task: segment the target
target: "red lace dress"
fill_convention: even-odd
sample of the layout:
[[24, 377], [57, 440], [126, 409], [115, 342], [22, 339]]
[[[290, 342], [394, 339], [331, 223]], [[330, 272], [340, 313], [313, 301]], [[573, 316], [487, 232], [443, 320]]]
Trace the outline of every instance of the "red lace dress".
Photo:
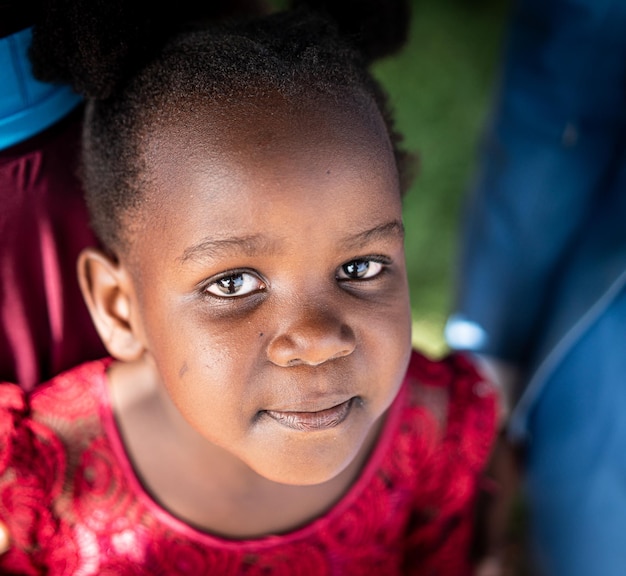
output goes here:
[[0, 558], [0, 574], [101, 575], [246, 575], [343, 576], [408, 574], [462, 576], [470, 573], [469, 553], [473, 509], [481, 471], [489, 453], [495, 430], [495, 399], [492, 388], [481, 380], [467, 359], [457, 354], [437, 363], [415, 353], [400, 393], [393, 404], [379, 442], [358, 480], [329, 512], [304, 527], [290, 533], [249, 540], [229, 540], [205, 533], [186, 525], [152, 500], [133, 472], [114, 421], [105, 377], [109, 359], [89, 362], [59, 376], [27, 397], [15, 384], [0, 386], [0, 518], [8, 524], [12, 539], [11, 550]]

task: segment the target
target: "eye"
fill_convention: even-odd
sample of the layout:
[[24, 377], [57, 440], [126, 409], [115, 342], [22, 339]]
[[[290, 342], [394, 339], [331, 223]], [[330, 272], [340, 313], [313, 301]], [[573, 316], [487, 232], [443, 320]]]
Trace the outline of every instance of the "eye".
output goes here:
[[385, 264], [372, 259], [355, 259], [341, 266], [338, 273], [338, 279], [356, 280], [369, 279], [378, 276], [383, 270]]
[[243, 296], [266, 289], [266, 284], [257, 276], [247, 272], [232, 272], [223, 275], [206, 286], [203, 290], [214, 296], [229, 298]]

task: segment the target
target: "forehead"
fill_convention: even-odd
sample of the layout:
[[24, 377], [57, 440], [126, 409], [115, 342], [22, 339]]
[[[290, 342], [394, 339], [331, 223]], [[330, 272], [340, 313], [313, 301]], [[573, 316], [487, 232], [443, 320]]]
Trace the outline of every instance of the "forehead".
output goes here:
[[196, 101], [167, 115], [147, 139], [145, 166], [157, 181], [163, 182], [179, 176], [180, 169], [198, 170], [219, 172], [222, 167], [231, 168], [240, 163], [252, 168], [256, 162], [279, 165], [307, 157], [312, 162], [332, 150], [338, 162], [353, 162], [358, 157], [369, 157], [392, 178], [397, 170], [386, 126], [378, 109], [371, 98], [353, 94], [337, 99], [328, 95], [316, 97], [288, 98], [275, 93], [245, 101], [210, 103]]
[[[200, 103], [171, 115], [146, 140], [145, 165], [149, 183], [139, 216], [145, 222], [141, 228], [164, 231], [171, 226], [182, 226], [181, 219], [202, 218], [203, 224], [215, 226], [217, 212], [221, 217], [222, 233], [231, 228], [255, 225], [261, 213], [265, 220], [272, 215], [267, 206], [282, 206], [282, 216], [289, 215], [289, 209], [298, 210], [303, 219], [307, 201], [311, 206], [311, 212], [323, 216], [325, 209], [338, 211], [350, 204], [366, 202], [371, 211], [385, 204], [397, 212], [401, 203], [395, 159], [384, 122], [375, 104], [367, 99], [308, 98], [297, 102], [274, 95], [247, 102], [238, 102], [222, 105]], [[288, 208], [286, 202], [291, 198], [299, 202]], [[188, 209], [192, 204], [196, 207], [191, 215]]]

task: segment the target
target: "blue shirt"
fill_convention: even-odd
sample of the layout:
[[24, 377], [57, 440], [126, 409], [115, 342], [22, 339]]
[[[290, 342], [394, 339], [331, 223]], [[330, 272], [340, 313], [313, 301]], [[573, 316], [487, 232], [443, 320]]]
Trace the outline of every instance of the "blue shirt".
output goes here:
[[42, 131], [64, 117], [82, 101], [82, 97], [73, 91], [69, 86], [40, 82], [33, 77], [28, 52], [32, 36], [32, 29], [28, 28], [6, 37], [0, 39], [0, 150], [10, 147]]

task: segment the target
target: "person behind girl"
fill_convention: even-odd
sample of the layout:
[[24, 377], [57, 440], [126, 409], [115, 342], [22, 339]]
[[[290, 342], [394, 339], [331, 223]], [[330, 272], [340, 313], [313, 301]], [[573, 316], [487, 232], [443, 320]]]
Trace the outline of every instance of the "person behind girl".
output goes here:
[[9, 0], [0, 3], [0, 336], [0, 379], [19, 383], [26, 391], [79, 362], [100, 358], [105, 352], [81, 297], [75, 271], [77, 257], [81, 249], [94, 243], [79, 181], [75, 174], [80, 146], [80, 125], [83, 99], [67, 85], [41, 82], [33, 77], [28, 55], [32, 37], [32, 26], [41, 10], [34, 2]]
[[[27, 395], [17, 385], [5, 384], [0, 395], [0, 519], [7, 523], [13, 541], [0, 560], [1, 572], [25, 574], [435, 574], [457, 576], [472, 573], [470, 551], [475, 501], [495, 430], [495, 396], [463, 354], [433, 361], [411, 349], [410, 312], [403, 242], [402, 203], [407, 157], [400, 148], [384, 93], [367, 71], [366, 61], [323, 20], [299, 10], [177, 33], [131, 76], [122, 75], [104, 99], [88, 96], [83, 138], [83, 178], [94, 229], [103, 247], [82, 250], [78, 263], [80, 286], [95, 325], [110, 356], [78, 365]], [[89, 87], [92, 67], [83, 65], [77, 76]]]

